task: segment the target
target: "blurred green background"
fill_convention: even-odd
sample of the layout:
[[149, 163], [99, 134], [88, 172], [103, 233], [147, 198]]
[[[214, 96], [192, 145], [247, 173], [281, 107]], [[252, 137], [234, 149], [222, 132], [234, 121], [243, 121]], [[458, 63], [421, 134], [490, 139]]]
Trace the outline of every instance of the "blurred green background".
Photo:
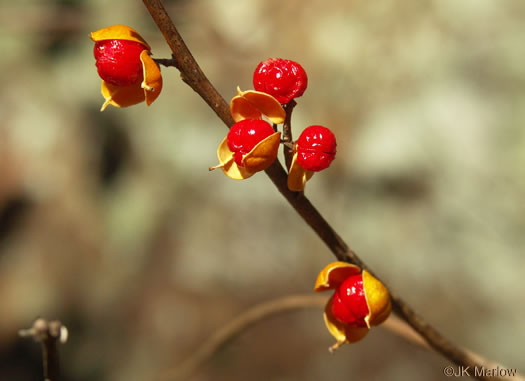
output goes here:
[[[216, 148], [228, 130], [198, 96], [181, 81], [175, 68], [163, 69], [164, 91], [153, 105], [98, 111], [102, 103], [89, 32], [114, 24], [127, 24], [138, 30], [151, 45], [156, 58], [169, 58], [170, 51], [140, 0], [45, 1], [0, 2], [1, 85], [0, 94], [0, 380], [41, 380], [39, 347], [15, 336], [38, 316], [60, 319], [70, 330], [70, 341], [60, 348], [64, 380], [151, 380], [160, 372], [181, 362], [218, 328], [250, 306], [282, 295], [311, 292], [317, 272], [334, 257], [284, 200], [263, 173], [241, 183], [206, 169], [216, 163]], [[445, 335], [486, 357], [522, 371], [525, 348], [525, 289], [522, 278], [525, 268], [525, 128], [525, 2], [520, 0], [286, 1], [183, 0], [166, 2], [169, 12], [204, 71], [228, 101], [238, 86], [249, 90], [254, 66], [270, 56], [300, 61], [309, 75], [309, 86], [294, 112], [293, 127], [296, 138], [307, 125], [322, 124], [334, 130], [338, 140], [338, 155], [331, 167], [311, 180], [305, 192], [356, 252], [399, 294]], [[442, 370], [447, 362], [438, 355], [413, 346], [383, 329], [375, 329], [362, 343], [345, 346], [332, 356], [326, 348], [334, 342], [324, 327], [320, 310], [310, 310], [283, 315], [263, 322], [242, 335], [201, 368], [192, 380], [370, 380], [443, 379]]]

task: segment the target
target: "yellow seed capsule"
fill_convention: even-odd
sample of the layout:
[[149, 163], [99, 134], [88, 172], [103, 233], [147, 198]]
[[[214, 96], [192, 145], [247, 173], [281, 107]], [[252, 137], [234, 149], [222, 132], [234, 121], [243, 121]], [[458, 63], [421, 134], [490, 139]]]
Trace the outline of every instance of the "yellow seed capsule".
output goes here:
[[106, 40], [123, 40], [134, 41], [139, 43], [143, 45], [149, 52], [151, 49], [147, 43], [134, 29], [128, 26], [124, 25], [114, 25], [109, 27], [103, 28], [94, 32], [90, 34], [91, 39], [95, 42]]
[[101, 92], [105, 99], [101, 111], [105, 110], [109, 104], [115, 107], [127, 107], [145, 101], [148, 106], [158, 97], [162, 89], [162, 78], [159, 67], [150, 55], [150, 47], [142, 37], [133, 29], [124, 25], [114, 25], [91, 33], [91, 38], [95, 43], [94, 53], [99, 74], [102, 78]]
[[234, 121], [238, 122], [247, 119], [259, 119], [263, 116], [265, 117], [273, 123], [278, 124], [283, 123], [286, 115], [285, 111], [277, 100], [269, 94], [252, 90], [242, 92], [238, 86], [237, 91], [238, 95], [232, 98], [230, 105], [230, 110]]
[[275, 160], [277, 156], [280, 143], [280, 133], [274, 131], [270, 124], [260, 119], [245, 119], [235, 124], [220, 144], [217, 151], [217, 155], [219, 160], [219, 165], [209, 168], [210, 170], [221, 168], [228, 177], [238, 180], [249, 178], [257, 172], [261, 171], [269, 167]]
[[344, 262], [335, 262], [326, 266], [317, 277], [314, 290], [318, 292], [334, 290], [334, 294], [327, 303], [324, 313], [324, 320], [327, 328], [337, 342], [329, 350], [334, 350], [343, 344], [359, 341], [367, 334], [370, 328], [383, 322], [389, 315], [391, 311], [391, 304], [388, 291], [382, 283], [365, 270], [361, 274], [360, 267]]
[[364, 270], [362, 274], [363, 278], [363, 286], [365, 293], [367, 303], [369, 310], [369, 314], [365, 317], [365, 321], [368, 327], [379, 325], [387, 319], [391, 312], [391, 303], [389, 294], [387, 289], [380, 281]]

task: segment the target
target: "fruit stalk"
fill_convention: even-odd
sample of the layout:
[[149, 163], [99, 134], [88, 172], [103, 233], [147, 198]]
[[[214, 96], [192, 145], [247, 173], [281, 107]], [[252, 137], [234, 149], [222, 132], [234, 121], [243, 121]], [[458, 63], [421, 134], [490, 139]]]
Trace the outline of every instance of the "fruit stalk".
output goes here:
[[293, 110], [297, 104], [293, 99], [284, 106], [286, 113], [285, 120], [283, 124], [283, 139], [284, 147], [283, 149], [286, 167], [289, 171], [292, 161], [294, 152], [293, 151], [293, 144], [292, 146], [293, 141], [291, 125], [291, 118]]

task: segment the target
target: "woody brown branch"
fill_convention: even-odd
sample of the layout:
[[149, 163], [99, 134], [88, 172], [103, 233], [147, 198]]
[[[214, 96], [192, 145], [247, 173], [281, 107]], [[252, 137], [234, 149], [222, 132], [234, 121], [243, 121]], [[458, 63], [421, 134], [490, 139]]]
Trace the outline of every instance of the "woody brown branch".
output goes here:
[[[142, 0], [171, 49], [179, 64], [179, 69], [187, 84], [208, 104], [227, 127], [231, 127], [234, 122], [231, 116], [228, 104], [217, 91], [202, 71], [181, 37], [163, 5], [161, 0]], [[287, 186], [287, 174], [279, 161], [275, 160], [273, 164], [265, 171], [279, 191], [296, 211], [324, 242], [338, 260], [349, 262], [361, 267], [380, 279], [348, 246], [306, 197], [302, 192], [291, 192]], [[421, 335], [431, 347], [457, 365], [468, 367], [482, 367], [472, 357], [437, 331], [420, 316], [399, 297], [390, 291], [394, 313], [401, 317]], [[488, 380], [489, 378], [480, 374], [477, 378], [481, 380]]]

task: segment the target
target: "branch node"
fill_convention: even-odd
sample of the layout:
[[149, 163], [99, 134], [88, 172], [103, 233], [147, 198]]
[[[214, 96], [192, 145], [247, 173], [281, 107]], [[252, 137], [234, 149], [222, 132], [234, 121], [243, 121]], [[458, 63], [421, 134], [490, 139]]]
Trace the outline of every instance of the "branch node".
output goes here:
[[37, 318], [31, 327], [26, 329], [21, 329], [18, 333], [20, 337], [26, 338], [31, 337], [37, 342], [42, 342], [51, 339], [61, 341], [59, 342], [63, 344], [67, 342], [68, 334], [68, 330], [60, 321], [56, 320], [52, 321], [48, 321], [42, 318]]
[[59, 377], [59, 360], [58, 355], [57, 342], [64, 343], [67, 341], [68, 335], [68, 330], [59, 320], [48, 321], [42, 318], [37, 318], [29, 329], [23, 329], [19, 330], [19, 336], [25, 338], [31, 338], [36, 342], [41, 343], [43, 364], [44, 378], [45, 381], [58, 381]]

